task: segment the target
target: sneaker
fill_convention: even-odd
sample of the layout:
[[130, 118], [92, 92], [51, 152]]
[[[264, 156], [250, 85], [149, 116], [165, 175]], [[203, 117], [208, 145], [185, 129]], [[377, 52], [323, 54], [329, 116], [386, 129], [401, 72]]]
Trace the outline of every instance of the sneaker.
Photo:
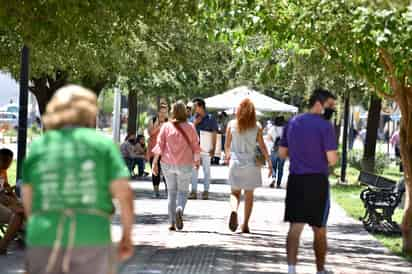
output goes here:
[[188, 198], [188, 199], [193, 200], [197, 200], [197, 193], [195, 192], [191, 192]]
[[269, 186], [270, 188], [274, 188], [275, 186], [273, 181]]
[[229, 229], [233, 232], [235, 232], [237, 230], [238, 226], [238, 219], [237, 212], [233, 211], [232, 211], [230, 215], [229, 222]]
[[208, 200], [209, 196], [208, 198], [208, 191], [204, 191], [202, 194], [202, 199], [204, 200]]
[[179, 207], [176, 211], [176, 227], [178, 230], [182, 230], [183, 228], [183, 210], [180, 208]]

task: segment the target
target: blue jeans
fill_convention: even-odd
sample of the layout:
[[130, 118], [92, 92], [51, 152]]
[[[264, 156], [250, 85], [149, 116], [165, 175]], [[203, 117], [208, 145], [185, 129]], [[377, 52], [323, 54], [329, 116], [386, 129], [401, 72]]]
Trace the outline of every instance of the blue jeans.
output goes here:
[[[204, 177], [204, 191], [208, 192], [209, 191], [210, 183], [210, 175], [211, 171], [210, 170], [211, 158], [209, 154], [205, 155], [206, 154], [202, 154], [200, 155], [201, 159], [201, 165], [203, 169]], [[191, 191], [196, 193], [197, 191], [198, 177], [198, 169], [194, 168], [193, 167], [192, 176], [192, 186]]]
[[162, 163], [163, 172], [165, 177], [168, 184], [168, 205], [169, 221], [170, 225], [175, 224], [176, 216], [176, 209], [180, 209], [184, 211], [187, 200], [187, 196], [192, 174], [192, 165], [185, 165], [181, 166], [173, 165]]
[[134, 162], [132, 158], [124, 158], [126, 165], [131, 175], [132, 175], [133, 171], [135, 164], [134, 166]]
[[271, 153], [272, 171], [272, 178], [275, 178], [276, 176], [277, 185], [279, 186], [281, 183], [283, 175], [283, 172], [285, 160], [280, 158], [278, 155], [278, 152], [272, 150]]
[[145, 160], [142, 158], [125, 158], [126, 164], [128, 168], [130, 173], [133, 177], [134, 174], [133, 174], [136, 164], [138, 167], [138, 176], [143, 176], [145, 167]]
[[144, 175], [145, 165], [145, 160], [142, 158], [135, 158], [135, 163], [138, 167], [138, 176], [142, 176]]

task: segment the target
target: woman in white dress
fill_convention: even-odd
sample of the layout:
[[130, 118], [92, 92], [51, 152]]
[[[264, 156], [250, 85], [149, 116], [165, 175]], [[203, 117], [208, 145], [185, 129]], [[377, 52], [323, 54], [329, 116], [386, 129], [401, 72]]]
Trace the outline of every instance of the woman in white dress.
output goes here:
[[255, 108], [252, 102], [248, 99], [244, 99], [239, 105], [236, 112], [236, 119], [230, 121], [227, 127], [225, 149], [226, 160], [229, 164], [229, 182], [231, 186], [231, 210], [229, 225], [231, 231], [236, 231], [238, 226], [238, 218], [237, 213], [240, 201], [241, 190], [244, 190], [245, 202], [244, 220], [241, 229], [243, 233], [249, 233], [249, 227], [248, 223], [253, 207], [254, 189], [262, 185], [261, 170], [260, 166], [257, 166], [256, 159], [256, 147], [258, 146], [269, 166], [269, 176], [271, 176], [272, 170], [271, 162], [263, 139], [262, 128], [257, 124]]

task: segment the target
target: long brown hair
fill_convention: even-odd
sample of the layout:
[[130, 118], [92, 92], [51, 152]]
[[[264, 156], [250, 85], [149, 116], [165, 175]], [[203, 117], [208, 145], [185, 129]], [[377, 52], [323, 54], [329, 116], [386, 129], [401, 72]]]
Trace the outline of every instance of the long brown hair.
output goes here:
[[171, 112], [172, 120], [174, 122], [180, 123], [182, 122], [186, 122], [187, 118], [187, 116], [186, 105], [181, 101], [179, 101], [174, 104], [173, 104]]
[[236, 112], [237, 125], [239, 132], [243, 132], [256, 126], [256, 113], [255, 108], [253, 102], [249, 99], [247, 98], [242, 100], [237, 109]]

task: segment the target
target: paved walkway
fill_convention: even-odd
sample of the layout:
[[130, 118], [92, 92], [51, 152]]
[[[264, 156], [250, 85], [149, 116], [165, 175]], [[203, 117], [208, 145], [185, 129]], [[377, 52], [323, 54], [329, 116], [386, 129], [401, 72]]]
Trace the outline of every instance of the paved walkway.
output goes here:
[[[167, 200], [152, 199], [150, 183], [141, 181], [132, 183], [136, 193], [136, 224], [134, 230], [134, 241], [136, 245], [136, 254], [128, 263], [120, 266], [120, 274], [135, 274], [174, 273], [179, 274], [198, 273], [202, 274], [215, 273], [287, 273], [285, 250], [285, 237], [288, 225], [282, 222], [284, 193], [284, 189], [271, 189], [264, 187], [256, 191], [256, 201], [250, 225], [252, 234], [231, 233], [227, 227], [227, 219], [229, 211], [229, 187], [223, 183], [227, 170], [221, 167], [212, 169], [213, 178], [217, 178], [216, 183], [211, 186], [210, 200], [206, 201], [201, 200], [189, 201], [185, 215], [185, 226], [183, 232], [169, 232], [167, 220]], [[392, 255], [363, 230], [361, 224], [348, 217], [341, 208], [333, 203], [329, 228], [329, 247], [328, 266], [335, 274], [372, 273], [381, 274], [412, 273], [412, 264]], [[312, 232], [307, 228], [304, 232], [301, 245], [298, 273], [315, 273], [314, 257], [312, 249]], [[0, 273], [22, 273], [23, 265], [22, 252], [15, 252], [6, 258], [0, 256]], [[120, 228], [118, 216], [113, 223], [113, 237], [118, 240]]]

